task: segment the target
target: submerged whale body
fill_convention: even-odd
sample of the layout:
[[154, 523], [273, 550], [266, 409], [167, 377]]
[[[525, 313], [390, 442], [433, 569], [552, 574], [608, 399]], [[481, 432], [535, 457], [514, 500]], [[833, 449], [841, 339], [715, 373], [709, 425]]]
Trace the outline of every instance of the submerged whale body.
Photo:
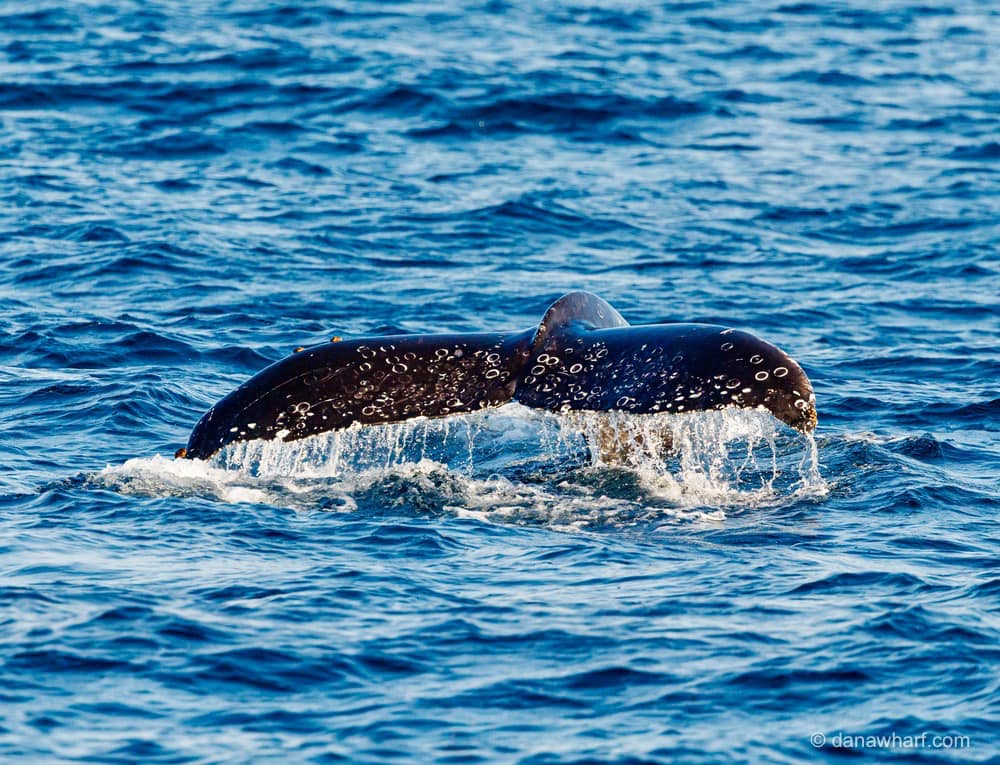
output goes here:
[[258, 439], [290, 441], [359, 424], [364, 425], [397, 422], [416, 417], [436, 417], [476, 411], [513, 401], [554, 412], [580, 410], [643, 413], [677, 413], [737, 407], [766, 409], [783, 422], [805, 433], [814, 430], [817, 419], [812, 385], [799, 365], [780, 349], [748, 333], [720, 326], [699, 324], [662, 324], [631, 326], [607, 302], [588, 292], [574, 292], [561, 297], [548, 309], [538, 326], [521, 332], [385, 336], [327, 343], [306, 348], [269, 366], [213, 406], [196, 425], [186, 446], [176, 456], [205, 459], [230, 443]]

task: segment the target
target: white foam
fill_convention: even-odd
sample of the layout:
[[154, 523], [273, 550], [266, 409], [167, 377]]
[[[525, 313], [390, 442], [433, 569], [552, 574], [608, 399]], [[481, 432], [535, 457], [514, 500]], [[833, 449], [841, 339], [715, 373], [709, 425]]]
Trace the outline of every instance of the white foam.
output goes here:
[[231, 503], [268, 503], [271, 498], [267, 492], [247, 480], [245, 476], [199, 460], [173, 459], [160, 455], [147, 458], [133, 458], [120, 465], [109, 465], [99, 472], [87, 478], [90, 483], [105, 486], [125, 494], [148, 496], [162, 496], [206, 494]]
[[441, 512], [491, 522], [539, 524], [566, 529], [684, 521], [721, 524], [731, 509], [779, 505], [798, 497], [826, 493], [814, 439], [789, 432], [766, 412], [734, 409], [676, 415], [631, 415], [619, 412], [554, 414], [513, 405], [470, 415], [350, 429], [293, 442], [255, 441], [231, 445], [209, 461], [157, 457], [133, 459], [90, 476], [90, 481], [126, 493], [154, 496], [207, 495], [228, 503], [260, 503], [310, 510], [319, 507], [350, 512], [360, 507]]

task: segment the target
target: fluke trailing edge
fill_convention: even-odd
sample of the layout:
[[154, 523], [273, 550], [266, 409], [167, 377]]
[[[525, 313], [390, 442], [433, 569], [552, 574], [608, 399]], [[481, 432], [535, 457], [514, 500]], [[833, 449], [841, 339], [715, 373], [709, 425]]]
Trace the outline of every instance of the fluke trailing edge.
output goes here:
[[765, 407], [778, 419], [805, 433], [813, 430], [817, 421], [812, 385], [799, 365], [780, 349], [748, 333], [715, 325], [681, 324], [630, 326], [610, 304], [586, 291], [564, 295], [549, 308], [538, 326], [521, 332], [387, 336], [326, 343], [304, 349], [269, 366], [221, 400], [200, 419], [179, 456], [206, 459], [229, 443], [257, 439], [290, 441], [351, 426], [396, 422], [420, 416], [435, 417], [480, 410], [512, 401], [550, 411], [590, 410], [641, 413], [676, 413], [737, 407]]

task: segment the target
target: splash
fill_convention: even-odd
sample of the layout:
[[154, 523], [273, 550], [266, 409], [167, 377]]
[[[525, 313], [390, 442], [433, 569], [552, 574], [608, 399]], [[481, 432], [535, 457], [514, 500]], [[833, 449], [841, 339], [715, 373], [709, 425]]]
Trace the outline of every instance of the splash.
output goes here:
[[590, 446], [591, 466], [594, 470], [623, 468], [633, 472], [650, 497], [683, 505], [759, 505], [790, 496], [823, 495], [827, 487], [820, 474], [818, 450], [813, 435], [801, 435], [781, 426], [765, 411], [734, 409], [674, 415], [631, 415], [619, 412], [585, 412], [565, 416], [562, 421], [563, 437], [569, 440], [579, 437]]
[[555, 414], [513, 405], [475, 415], [354, 428], [291, 442], [261, 441], [232, 444], [209, 461], [138, 458], [106, 469], [91, 479], [121, 492], [151, 495], [206, 494], [228, 502], [255, 502], [306, 510], [320, 508], [374, 514], [395, 513], [446, 514], [492, 521], [576, 529], [682, 520], [715, 523], [725, 520], [727, 511], [780, 504], [800, 497], [824, 495], [827, 486], [820, 475], [815, 440], [781, 427], [768, 413], [736, 409], [680, 415], [631, 415], [618, 412]]
[[85, 479], [88, 484], [113, 489], [124, 494], [143, 496], [179, 496], [206, 495], [230, 503], [266, 503], [274, 499], [266, 487], [238, 472], [234, 472], [203, 462], [168, 458], [160, 455], [147, 458], [133, 458], [120, 465], [109, 466]]

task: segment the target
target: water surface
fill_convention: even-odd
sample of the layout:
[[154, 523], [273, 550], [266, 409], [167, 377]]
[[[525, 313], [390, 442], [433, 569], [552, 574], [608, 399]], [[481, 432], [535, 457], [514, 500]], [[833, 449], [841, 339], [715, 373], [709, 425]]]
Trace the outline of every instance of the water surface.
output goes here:
[[[796, 762], [860, 754], [873, 761], [990, 761], [1000, 756], [1000, 534], [1000, 393], [998, 15], [995, 3], [489, 3], [9, 2], [0, 7], [0, 672], [0, 752], [5, 762]], [[610, 300], [631, 322], [702, 321], [748, 329], [790, 352], [815, 382], [820, 420], [814, 444], [751, 412], [623, 422], [627, 434], [674, 431], [677, 450], [639, 451], [620, 465], [593, 459], [581, 434], [596, 425], [509, 407], [480, 416], [327, 437], [292, 447], [241, 446], [207, 465], [170, 457], [209, 405], [273, 359], [333, 336], [529, 328], [559, 294], [586, 288]], [[924, 735], [922, 747], [859, 745], [846, 737]]]

